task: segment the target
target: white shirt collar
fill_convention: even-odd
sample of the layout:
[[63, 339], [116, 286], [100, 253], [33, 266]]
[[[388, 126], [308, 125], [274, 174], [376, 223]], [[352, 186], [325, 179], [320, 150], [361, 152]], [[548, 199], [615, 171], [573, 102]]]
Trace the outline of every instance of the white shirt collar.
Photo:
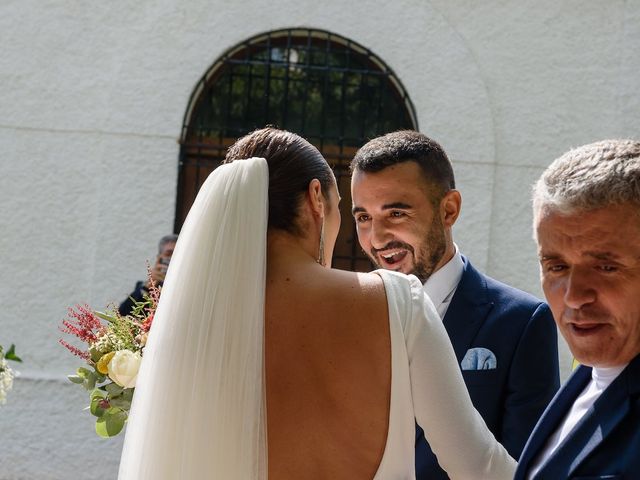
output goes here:
[[458, 247], [454, 243], [455, 252], [452, 258], [443, 266], [431, 275], [424, 284], [424, 291], [428, 294], [441, 316], [445, 316], [441, 311], [441, 306], [445, 306], [444, 310], [446, 313], [446, 308], [452, 297], [462, 276], [464, 267], [464, 263]]
[[592, 367], [592, 380], [600, 390], [605, 390], [626, 367], [627, 365], [626, 363], [625, 365], [612, 367]]

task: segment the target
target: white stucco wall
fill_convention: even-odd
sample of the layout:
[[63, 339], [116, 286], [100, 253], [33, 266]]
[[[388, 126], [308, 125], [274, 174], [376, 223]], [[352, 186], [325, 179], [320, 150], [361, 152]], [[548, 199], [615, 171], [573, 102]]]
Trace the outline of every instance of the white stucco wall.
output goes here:
[[0, 344], [16, 343], [24, 362], [6, 407], [0, 407], [0, 479], [115, 479], [122, 439], [102, 440], [95, 437], [84, 392], [64, 379], [81, 364], [59, 347], [57, 326], [68, 306], [81, 301], [97, 306], [120, 301], [145, 273], [144, 260], [153, 257], [158, 238], [172, 229], [176, 190], [178, 138], [189, 96], [199, 78], [225, 49], [266, 30], [299, 26], [330, 30], [368, 47], [392, 67], [415, 103], [421, 130], [439, 141], [453, 159], [464, 208], [455, 233], [458, 244], [477, 266], [498, 279], [540, 295], [530, 223], [529, 186], [549, 162], [570, 147], [608, 137], [638, 137], [640, 106], [637, 78], [640, 72], [640, 4], [619, 0], [605, 3], [577, 1], [399, 1], [321, 2], [283, 0], [230, 2], [194, 0], [83, 2], [8, 0], [0, 3], [0, 210], [2, 266], [0, 273]]

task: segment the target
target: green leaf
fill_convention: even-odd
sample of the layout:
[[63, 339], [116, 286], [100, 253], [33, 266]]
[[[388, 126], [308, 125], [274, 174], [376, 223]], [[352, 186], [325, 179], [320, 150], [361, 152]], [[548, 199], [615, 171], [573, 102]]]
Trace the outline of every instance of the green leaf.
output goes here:
[[112, 398], [121, 394], [122, 394], [124, 388], [114, 383], [110, 383], [104, 386], [109, 395]]
[[122, 395], [123, 400], [126, 400], [130, 403], [132, 400], [135, 389], [136, 388], [126, 388], [128, 389], [124, 389]]
[[[134, 388], [129, 388], [125, 389], [118, 386], [119, 391], [112, 387], [112, 388], [115, 393], [110, 392], [109, 396], [109, 400], [112, 406], [121, 408], [127, 412], [130, 411]], [[109, 386], [107, 386], [107, 390], [110, 390]]]
[[117, 320], [115, 315], [111, 315], [105, 312], [95, 311], [94, 310], [95, 315], [101, 319], [102, 319], [111, 323], [112, 323]]
[[96, 433], [103, 438], [109, 438], [118, 435], [122, 430], [125, 424], [128, 415], [121, 408], [112, 407], [107, 410], [96, 422]]
[[96, 378], [95, 374], [91, 374], [86, 380], [84, 385], [87, 390], [91, 390], [95, 388], [96, 384]]
[[96, 370], [89, 370], [88, 368], [80, 367], [76, 372], [80, 378], [84, 380], [85, 387], [89, 390], [93, 390], [97, 383], [102, 383], [105, 379], [107, 377]]
[[120, 408], [127, 412], [130, 410], [131, 406], [131, 400], [125, 398], [121, 396], [118, 397], [112, 398], [111, 397], [110, 402], [111, 406]]
[[83, 379], [83, 386], [88, 390], [94, 390], [96, 382], [98, 378], [95, 373], [83, 367], [79, 367], [77, 371], [77, 375]]
[[12, 360], [18, 362], [22, 362], [22, 361], [19, 357], [15, 355], [15, 346], [13, 343], [5, 355], [5, 359]]
[[104, 398], [97, 395], [95, 396], [92, 395], [90, 403], [90, 410], [91, 414], [99, 418], [103, 416], [108, 409], [100, 406], [101, 402], [103, 402]]
[[81, 377], [77, 375], [68, 375], [67, 378], [72, 382], [76, 384], [82, 384], [84, 383], [84, 379]]
[[96, 348], [92, 346], [92, 347], [89, 348], [89, 352], [91, 360], [95, 363], [97, 363], [102, 356], [103, 354], [96, 349]]
[[93, 400], [94, 398], [98, 398], [103, 399], [108, 397], [107, 393], [99, 388], [94, 388], [90, 394], [90, 398]]

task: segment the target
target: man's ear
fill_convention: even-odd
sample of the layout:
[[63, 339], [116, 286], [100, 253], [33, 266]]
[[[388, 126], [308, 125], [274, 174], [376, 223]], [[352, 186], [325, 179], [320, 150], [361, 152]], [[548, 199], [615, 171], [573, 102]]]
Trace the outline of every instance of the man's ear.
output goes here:
[[313, 213], [319, 216], [320, 219], [324, 218], [325, 206], [325, 200], [322, 191], [321, 185], [319, 179], [312, 179], [308, 186], [308, 192], [307, 192], [309, 204]]
[[442, 224], [446, 227], [452, 227], [456, 221], [460, 213], [462, 200], [459, 191], [455, 190], [449, 190], [442, 199], [440, 203], [440, 211]]

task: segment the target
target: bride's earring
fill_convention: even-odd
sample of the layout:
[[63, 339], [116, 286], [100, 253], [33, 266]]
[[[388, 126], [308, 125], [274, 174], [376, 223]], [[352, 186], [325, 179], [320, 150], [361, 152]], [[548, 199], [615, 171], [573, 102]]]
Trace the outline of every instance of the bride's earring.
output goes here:
[[324, 229], [325, 223], [323, 217], [320, 235], [319, 249], [317, 261], [320, 265], [325, 266], [325, 262], [324, 241]]

